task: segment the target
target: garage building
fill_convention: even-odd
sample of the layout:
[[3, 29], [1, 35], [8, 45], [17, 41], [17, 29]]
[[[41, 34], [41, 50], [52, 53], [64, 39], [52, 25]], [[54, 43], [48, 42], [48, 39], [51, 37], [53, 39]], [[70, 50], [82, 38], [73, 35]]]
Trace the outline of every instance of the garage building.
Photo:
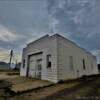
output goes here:
[[55, 83], [62, 80], [73, 79], [80, 77], [84, 75], [88, 75], [97, 74], [98, 72], [97, 66], [96, 57], [92, 55], [92, 54], [88, 52], [84, 49], [80, 47], [73, 42], [58, 34], [56, 34], [51, 36], [47, 35], [46, 35], [28, 44], [26, 48], [23, 49], [22, 60], [22, 65], [20, 69], [20, 75], [23, 76], [31, 77], [43, 80], [47, 80]]

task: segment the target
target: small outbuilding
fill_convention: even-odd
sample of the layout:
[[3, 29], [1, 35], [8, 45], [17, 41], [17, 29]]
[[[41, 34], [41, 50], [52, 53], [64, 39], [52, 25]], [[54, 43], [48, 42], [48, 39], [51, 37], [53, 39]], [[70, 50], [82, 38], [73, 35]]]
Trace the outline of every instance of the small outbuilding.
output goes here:
[[53, 82], [57, 82], [62, 80], [73, 79], [80, 77], [84, 75], [88, 75], [97, 74], [98, 72], [97, 64], [96, 59], [97, 58], [90, 53], [85, 50], [77, 45], [73, 42], [58, 34], [56, 34], [51, 36], [47, 35], [42, 37], [28, 44], [26, 48], [23, 49], [22, 60], [22, 65], [20, 69], [20, 75], [23, 76], [31, 77], [36, 78], [43, 80], [47, 80]]

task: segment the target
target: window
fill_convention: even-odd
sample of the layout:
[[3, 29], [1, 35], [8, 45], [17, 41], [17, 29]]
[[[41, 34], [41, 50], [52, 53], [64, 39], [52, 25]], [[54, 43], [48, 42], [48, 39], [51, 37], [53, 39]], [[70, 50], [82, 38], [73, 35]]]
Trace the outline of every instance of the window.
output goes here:
[[85, 64], [85, 60], [83, 58], [83, 67], [84, 71], [86, 68]]
[[69, 59], [70, 69], [73, 70], [73, 56], [69, 56]]
[[25, 58], [23, 61], [23, 68], [25, 68]]
[[51, 68], [51, 55], [47, 55], [47, 68]]

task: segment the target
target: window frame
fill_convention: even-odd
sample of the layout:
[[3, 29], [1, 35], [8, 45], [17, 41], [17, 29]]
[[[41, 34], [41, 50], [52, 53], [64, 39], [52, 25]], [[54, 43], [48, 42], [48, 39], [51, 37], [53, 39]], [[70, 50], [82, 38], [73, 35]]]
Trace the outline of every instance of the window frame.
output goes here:
[[47, 64], [47, 68], [51, 68], [52, 67], [51, 58], [51, 54], [49, 54], [46, 56]]
[[86, 66], [85, 59], [82, 60], [83, 68], [85, 70], [86, 70]]
[[74, 69], [74, 65], [73, 56], [69, 56], [69, 62], [71, 71], [75, 70]]

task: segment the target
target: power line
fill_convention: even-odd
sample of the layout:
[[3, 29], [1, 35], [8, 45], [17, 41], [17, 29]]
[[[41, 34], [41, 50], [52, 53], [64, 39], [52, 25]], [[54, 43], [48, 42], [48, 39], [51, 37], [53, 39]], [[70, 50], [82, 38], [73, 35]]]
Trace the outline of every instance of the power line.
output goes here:
[[[15, 62], [16, 62], [17, 59], [18, 61], [18, 53], [16, 52], [13, 53], [13, 49], [12, 51], [11, 49], [10, 54], [8, 54], [5, 56], [4, 57], [2, 53], [2, 57], [1, 61], [5, 61], [5, 60], [9, 61], [9, 67], [12, 61]], [[0, 57], [1, 57], [1, 56], [0, 55]]]

